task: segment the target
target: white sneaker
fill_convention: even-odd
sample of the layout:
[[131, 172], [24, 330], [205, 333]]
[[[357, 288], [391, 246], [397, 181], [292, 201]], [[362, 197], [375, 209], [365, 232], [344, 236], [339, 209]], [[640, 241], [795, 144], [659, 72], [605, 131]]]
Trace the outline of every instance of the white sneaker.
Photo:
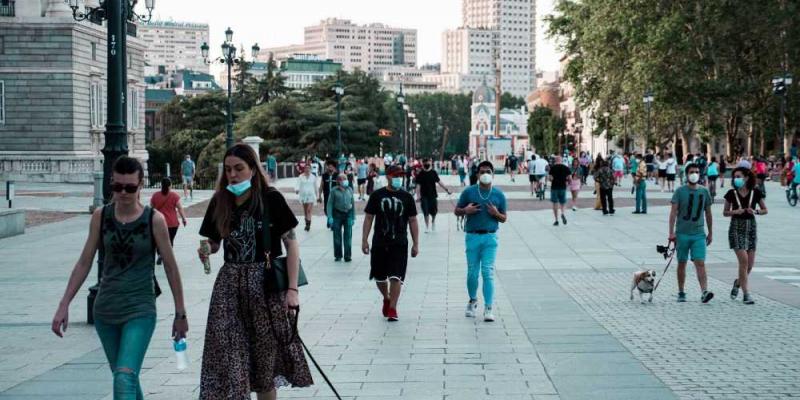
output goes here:
[[433, 232], [437, 231], [436, 230], [436, 226], [435, 223], [431, 223], [431, 227], [430, 231]]
[[426, 234], [430, 232], [430, 228], [427, 226], [426, 225], [424, 232], [425, 234], [426, 232]]
[[487, 322], [493, 322], [495, 321], [495, 317], [492, 311], [492, 308], [488, 307], [484, 309], [484, 321]]
[[472, 318], [476, 316], [477, 307], [478, 307], [477, 301], [473, 302], [474, 301], [470, 301], [467, 305], [465, 313], [465, 317]]

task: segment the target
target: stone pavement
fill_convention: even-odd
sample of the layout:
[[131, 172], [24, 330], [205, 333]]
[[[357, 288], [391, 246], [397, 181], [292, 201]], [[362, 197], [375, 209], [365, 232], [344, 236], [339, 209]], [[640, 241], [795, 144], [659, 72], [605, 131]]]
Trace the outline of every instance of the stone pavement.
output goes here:
[[[796, 266], [795, 231], [798, 210], [787, 206], [776, 186], [770, 186], [770, 214], [759, 221], [759, 253], [754, 282], [756, 306], [745, 306], [726, 297], [736, 261], [727, 246], [727, 220], [721, 217], [721, 204], [715, 205], [715, 242], [709, 250], [710, 283], [717, 296], [710, 305], [699, 305], [697, 284], [690, 266], [687, 289], [692, 303], [675, 304], [674, 265], [656, 294], [654, 305], [628, 301], [629, 275], [641, 265], [661, 271], [665, 263], [653, 246], [665, 242], [667, 207], [651, 207], [647, 216], [635, 216], [623, 207], [611, 218], [585, 208], [568, 214], [568, 226], [553, 227], [550, 211], [514, 211], [500, 232], [501, 248], [497, 259], [496, 323], [486, 323], [462, 317], [465, 300], [463, 234], [456, 231], [454, 217], [443, 214], [436, 233], [422, 234], [421, 255], [410, 261], [407, 283], [399, 309], [401, 322], [388, 324], [380, 315], [380, 299], [368, 275], [368, 259], [355, 246], [353, 263], [334, 263], [323, 218], [315, 218], [311, 233], [299, 232], [302, 259], [311, 284], [302, 289], [301, 335], [346, 399], [634, 399], [674, 399], [789, 398], [800, 395], [800, 312], [797, 307], [800, 289], [786, 280], [766, 278]], [[0, 399], [110, 399], [111, 377], [93, 327], [85, 325], [86, 289], [95, 279], [94, 272], [71, 306], [72, 323], [64, 339], [56, 338], [49, 330], [51, 318], [86, 235], [87, 216], [33, 228], [22, 236], [0, 240]], [[197, 399], [205, 320], [214, 275], [205, 275], [196, 257], [198, 218], [176, 238], [176, 250], [184, 281], [190, 325], [189, 339], [190, 369], [177, 372], [169, 342], [171, 296], [167, 293], [158, 300], [160, 319], [140, 377], [148, 399]], [[280, 397], [305, 398], [334, 398], [315, 371], [315, 387], [281, 390]], [[162, 269], [157, 276], [168, 291]], [[360, 229], [355, 230], [354, 243], [360, 243]], [[215, 274], [222, 257], [214, 256]], [[290, 188], [291, 180], [278, 184]], [[759, 267], [771, 272], [759, 275]]]

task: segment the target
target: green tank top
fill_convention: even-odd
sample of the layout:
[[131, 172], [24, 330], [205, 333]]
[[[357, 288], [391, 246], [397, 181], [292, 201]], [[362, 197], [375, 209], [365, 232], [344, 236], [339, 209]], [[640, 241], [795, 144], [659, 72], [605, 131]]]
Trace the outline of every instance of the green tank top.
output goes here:
[[154, 278], [154, 269], [155, 247], [151, 229], [153, 211], [151, 207], [146, 207], [139, 218], [129, 223], [123, 224], [116, 219], [113, 204], [103, 208], [101, 223], [102, 245], [104, 250], [103, 271], [99, 289], [94, 306], [95, 318], [108, 324], [120, 324], [136, 318], [156, 315]]

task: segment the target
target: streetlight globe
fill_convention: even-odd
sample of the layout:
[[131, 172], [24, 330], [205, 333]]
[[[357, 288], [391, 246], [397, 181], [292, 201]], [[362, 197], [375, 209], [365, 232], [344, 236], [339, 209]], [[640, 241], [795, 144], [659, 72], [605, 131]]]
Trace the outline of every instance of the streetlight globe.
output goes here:
[[784, 80], [785, 84], [787, 85], [791, 85], [793, 81], [793, 79], [791, 75], [787, 75]]
[[410, 106], [406, 104], [405, 105], [404, 103], [403, 108], [405, 111], [410, 111]]
[[258, 56], [260, 52], [260, 48], [258, 44], [256, 43], [251, 47], [252, 56], [254, 60], [257, 59]]
[[209, 53], [209, 47], [207, 43], [205, 41], [201, 46], [201, 50], [202, 56], [204, 59], [208, 59]]
[[232, 28], [228, 27], [225, 32], [226, 42], [228, 42], [228, 43], [232, 42], [233, 34]]
[[611, 115], [610, 114], [608, 111], [604, 111], [606, 112], [603, 112], [603, 116], [607, 118]]
[[155, 0], [146, 0], [145, 3], [146, 7], [148, 11], [152, 11], [154, 8], [154, 6]]
[[69, 6], [74, 9], [78, 8], [78, 0], [69, 0]]
[[397, 98], [398, 103], [402, 104], [400, 105], [404, 104], [405, 100], [404, 96], [400, 95], [398, 95]]
[[226, 42], [221, 45], [222, 53], [224, 57], [228, 57], [229, 53], [230, 45]]

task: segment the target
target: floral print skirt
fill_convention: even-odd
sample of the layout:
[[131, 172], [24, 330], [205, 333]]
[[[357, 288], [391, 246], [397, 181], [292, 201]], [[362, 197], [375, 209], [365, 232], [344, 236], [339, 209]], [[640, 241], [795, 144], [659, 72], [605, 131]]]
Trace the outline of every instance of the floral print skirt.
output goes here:
[[757, 228], [755, 219], [742, 219], [732, 218], [728, 234], [730, 248], [734, 250], [741, 250], [750, 251], [756, 249], [757, 239]]
[[220, 270], [215, 283], [210, 303], [202, 362], [200, 400], [249, 400], [251, 392], [267, 392], [282, 386], [305, 387], [314, 384], [300, 343], [293, 331], [292, 316], [285, 306], [285, 293], [263, 293], [264, 263], [241, 264], [227, 262]]

